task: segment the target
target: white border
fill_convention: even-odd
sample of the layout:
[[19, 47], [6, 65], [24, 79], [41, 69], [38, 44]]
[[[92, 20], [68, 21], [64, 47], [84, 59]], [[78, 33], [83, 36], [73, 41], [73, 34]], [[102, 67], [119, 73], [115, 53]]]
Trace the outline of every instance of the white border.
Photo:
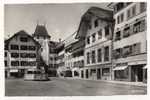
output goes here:
[[[83, 99], [90, 100], [95, 100], [102, 99], [100, 100], [107, 99], [122, 100], [148, 100], [149, 96], [149, 85], [148, 86], [147, 89], [147, 94], [146, 96], [138, 95], [132, 95], [126, 96], [128, 95], [122, 96], [89, 96], [76, 96], [72, 97], [68, 96], [62, 97], [63, 96], [57, 97], [50, 97], [44, 96], [40, 97], [36, 96], [38, 97], [21, 97], [5, 97], [5, 86], [4, 81], [5, 83], [4, 74], [4, 53], [3, 55], [4, 49], [4, 16], [4, 4], [24, 4], [35, 3], [33, 4], [42, 3], [88, 3], [93, 3], [110, 2], [119, 2], [123, 1], [124, 2], [128, 1], [134, 2], [147, 1], [148, 5], [147, 12], [148, 13], [147, 15], [147, 38], [148, 51], [150, 51], [150, 33], [149, 35], [150, 30], [149, 26], [150, 20], [149, 21], [148, 19], [150, 19], [149, 12], [150, 14], [150, 4], [148, 0], [0, 0], [0, 49], [1, 47], [0, 52], [0, 100], [19, 100], [38, 100], [60, 100], [58, 99], [65, 100], [83, 100]], [[147, 64], [148, 68], [150, 64], [149, 60], [150, 58], [149, 52], [148, 54], [148, 66]], [[150, 69], [148, 69], [148, 76], [150, 76]], [[149, 79], [148, 78], [148, 85], [149, 84]]]

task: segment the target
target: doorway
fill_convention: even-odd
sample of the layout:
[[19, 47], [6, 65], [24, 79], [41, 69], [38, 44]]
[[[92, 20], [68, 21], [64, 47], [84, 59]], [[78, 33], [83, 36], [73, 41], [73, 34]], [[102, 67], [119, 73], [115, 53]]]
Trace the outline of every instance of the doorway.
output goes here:
[[142, 65], [133, 65], [131, 69], [131, 81], [135, 82], [139, 82], [143, 81], [143, 72]]

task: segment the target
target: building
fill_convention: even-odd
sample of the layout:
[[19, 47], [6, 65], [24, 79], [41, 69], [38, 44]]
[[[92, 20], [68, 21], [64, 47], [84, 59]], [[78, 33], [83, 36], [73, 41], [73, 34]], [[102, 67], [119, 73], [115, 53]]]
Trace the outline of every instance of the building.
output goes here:
[[72, 58], [71, 59], [73, 63], [72, 74], [73, 77], [76, 78], [83, 78], [83, 74], [82, 74], [84, 66], [84, 50], [85, 44], [84, 39], [79, 39], [79, 40], [75, 42], [72, 46], [71, 53], [72, 51]]
[[114, 80], [131, 81], [135, 82], [140, 81], [144, 81], [147, 77], [146, 65], [147, 61], [147, 50], [146, 43], [147, 45], [146, 30], [146, 21], [147, 23], [146, 16], [146, 3], [144, 2], [130, 2], [124, 3], [126, 2], [123, 2], [119, 3], [112, 3], [108, 6], [114, 9], [114, 13], [113, 17], [115, 20], [115, 24], [113, 40], [113, 68]]
[[73, 44], [78, 40], [75, 39], [76, 33], [75, 31], [73, 34], [72, 34], [64, 40], [64, 44], [65, 48], [64, 46], [65, 51], [64, 56], [66, 71], [65, 76], [68, 77], [72, 77], [73, 76], [72, 73], [73, 65], [74, 64], [73, 61], [72, 57], [73, 59], [72, 52]]
[[28, 70], [35, 70], [37, 67], [37, 58], [38, 58], [37, 54], [40, 47], [39, 43], [33, 39], [33, 37], [26, 33], [26, 32], [22, 30], [20, 31], [15, 34], [10, 38], [7, 40], [5, 40], [5, 77], [25, 77], [25, 73], [26, 74]]
[[33, 36], [35, 40], [39, 42], [42, 47], [44, 41], [47, 41], [49, 47], [48, 54], [48, 67], [47, 72], [48, 70], [48, 76], [56, 76], [57, 74], [57, 70], [58, 66], [56, 62], [57, 54], [56, 46], [58, 45], [58, 42], [51, 41], [51, 37], [48, 33], [45, 25], [37, 25], [34, 33], [32, 36]]
[[57, 71], [58, 77], [64, 77], [65, 75], [65, 68], [66, 70], [65, 66], [65, 62], [64, 58], [65, 56], [64, 43], [62, 41], [57, 45], [56, 49], [57, 47], [57, 54], [58, 52], [57, 61], [58, 67]]
[[84, 67], [81, 73], [82, 78], [87, 79], [97, 80], [98, 79], [107, 80], [111, 80], [112, 61], [111, 60], [112, 42], [111, 38], [112, 40], [113, 20], [113, 12], [109, 10], [107, 10], [100, 8], [94, 7], [92, 7], [82, 16], [80, 24], [76, 38], [85, 40], [84, 55]]

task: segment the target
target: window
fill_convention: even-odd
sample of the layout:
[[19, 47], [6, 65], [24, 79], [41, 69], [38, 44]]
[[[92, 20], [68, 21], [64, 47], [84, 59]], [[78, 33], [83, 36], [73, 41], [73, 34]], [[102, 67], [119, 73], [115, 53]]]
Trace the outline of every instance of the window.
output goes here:
[[28, 38], [26, 37], [20, 37], [20, 41], [23, 42], [28, 42]]
[[124, 8], [124, 3], [120, 3], [116, 4], [116, 11], [114, 12], [117, 12], [122, 9]]
[[19, 56], [19, 53], [11, 53], [11, 57], [16, 58], [20, 57]]
[[35, 50], [37, 48], [34, 46], [29, 46], [28, 49], [31, 50]]
[[131, 10], [129, 8], [127, 11], [127, 18], [128, 20], [131, 16]]
[[90, 37], [87, 37], [87, 44], [90, 44]]
[[109, 61], [109, 46], [108, 46], [104, 48], [104, 61]]
[[30, 58], [36, 58], [36, 54], [34, 53], [29, 53], [28, 56]]
[[147, 10], [146, 9], [147, 6], [145, 2], [141, 2], [140, 5], [140, 11], [141, 13]]
[[6, 60], [3, 62], [5, 63], [5, 67], [9, 66], [8, 65]]
[[130, 27], [126, 27], [123, 31], [123, 36], [124, 38], [130, 36]]
[[17, 45], [11, 45], [11, 50], [19, 50], [19, 46]]
[[98, 20], [97, 18], [94, 22], [94, 27], [97, 27], [98, 25]]
[[143, 21], [139, 21], [134, 24], [133, 28], [133, 32], [136, 33], [144, 31], [146, 28], [146, 24], [145, 20], [141, 20]]
[[122, 56], [122, 50], [123, 49], [119, 48], [114, 51], [114, 55], [113, 55], [115, 59], [121, 58]]
[[11, 61], [11, 66], [19, 66], [19, 61]]
[[121, 39], [121, 32], [120, 31], [116, 32], [115, 42], [116, 41]]
[[21, 61], [21, 66], [28, 66], [28, 62], [26, 61]]
[[116, 19], [118, 25], [120, 22], [120, 18], [121, 17], [117, 16], [117, 21]]
[[136, 5], [132, 7], [132, 17], [136, 15]]
[[125, 46], [123, 49], [123, 57], [127, 57], [131, 55], [130, 54], [132, 53], [132, 47], [130, 46]]
[[100, 49], [98, 49], [97, 53], [98, 51], [98, 57], [97, 61], [100, 62], [102, 61], [102, 50]]
[[27, 58], [28, 56], [28, 54], [26, 53], [20, 53], [20, 57], [23, 58]]
[[96, 33], [93, 33], [92, 36], [92, 42], [95, 42], [96, 38]]
[[98, 39], [101, 39], [102, 37], [102, 30], [101, 28], [98, 32]]
[[140, 53], [141, 46], [140, 48], [141, 44], [139, 43], [135, 43], [137, 44], [132, 45], [132, 55], [135, 55]]
[[109, 36], [109, 26], [106, 26], [105, 29], [105, 37]]
[[97, 62], [95, 60], [95, 51], [92, 51], [92, 63], [93, 63]]
[[120, 16], [121, 18], [119, 19], [121, 19], [120, 23], [124, 21], [124, 16], [123, 12]]
[[27, 50], [29, 48], [25, 45], [21, 45], [21, 50]]
[[36, 66], [36, 61], [32, 61], [28, 62], [28, 65], [31, 66]]
[[5, 52], [5, 57], [7, 57], [7, 52]]
[[127, 19], [128, 19], [136, 15], [136, 6], [135, 4], [132, 8], [127, 10]]
[[102, 71], [102, 75], [105, 76], [109, 76], [110, 74], [110, 69], [108, 68], [103, 68]]
[[90, 64], [90, 54], [91, 53], [87, 52], [87, 64]]

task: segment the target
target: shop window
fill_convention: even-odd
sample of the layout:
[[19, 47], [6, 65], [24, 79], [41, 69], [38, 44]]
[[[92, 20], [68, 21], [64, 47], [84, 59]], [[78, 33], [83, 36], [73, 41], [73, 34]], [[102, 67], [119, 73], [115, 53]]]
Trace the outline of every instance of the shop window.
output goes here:
[[110, 69], [108, 68], [103, 68], [102, 71], [102, 75], [105, 76], [109, 76], [110, 74]]
[[101, 39], [102, 37], [102, 30], [101, 28], [98, 32], [98, 39]]
[[19, 61], [11, 61], [11, 66], [19, 66]]
[[21, 50], [27, 50], [29, 48], [25, 45], [22, 45], [20, 46]]
[[123, 31], [123, 37], [125, 38], [130, 36], [130, 27], [126, 27]]
[[19, 50], [19, 46], [17, 45], [11, 45], [10, 49], [11, 47], [11, 50]]
[[104, 61], [109, 61], [109, 46], [108, 46], [104, 48]]
[[91, 54], [92, 58], [92, 63], [93, 63], [97, 62], [95, 60], [95, 51], [92, 51], [92, 56]]
[[11, 53], [11, 57], [16, 58], [20, 57], [19, 56], [19, 53]]
[[97, 18], [94, 22], [94, 27], [98, 27], [98, 20]]
[[117, 33], [116, 31], [116, 36], [115, 41], [117, 41], [121, 39], [121, 32], [119, 30]]
[[91, 74], [96, 73], [96, 69], [91, 69], [90, 71], [90, 75], [93, 75]]
[[126, 70], [117, 70], [113, 73], [115, 73], [115, 79], [121, 80], [122, 79], [128, 79], [128, 68], [124, 69]]
[[98, 51], [98, 57], [97, 61], [100, 62], [102, 61], [102, 49], [98, 49], [97, 53]]
[[28, 42], [28, 38], [26, 37], [20, 37], [20, 41], [23, 42]]
[[93, 33], [92, 36], [92, 42], [95, 42], [96, 40], [96, 33]]

